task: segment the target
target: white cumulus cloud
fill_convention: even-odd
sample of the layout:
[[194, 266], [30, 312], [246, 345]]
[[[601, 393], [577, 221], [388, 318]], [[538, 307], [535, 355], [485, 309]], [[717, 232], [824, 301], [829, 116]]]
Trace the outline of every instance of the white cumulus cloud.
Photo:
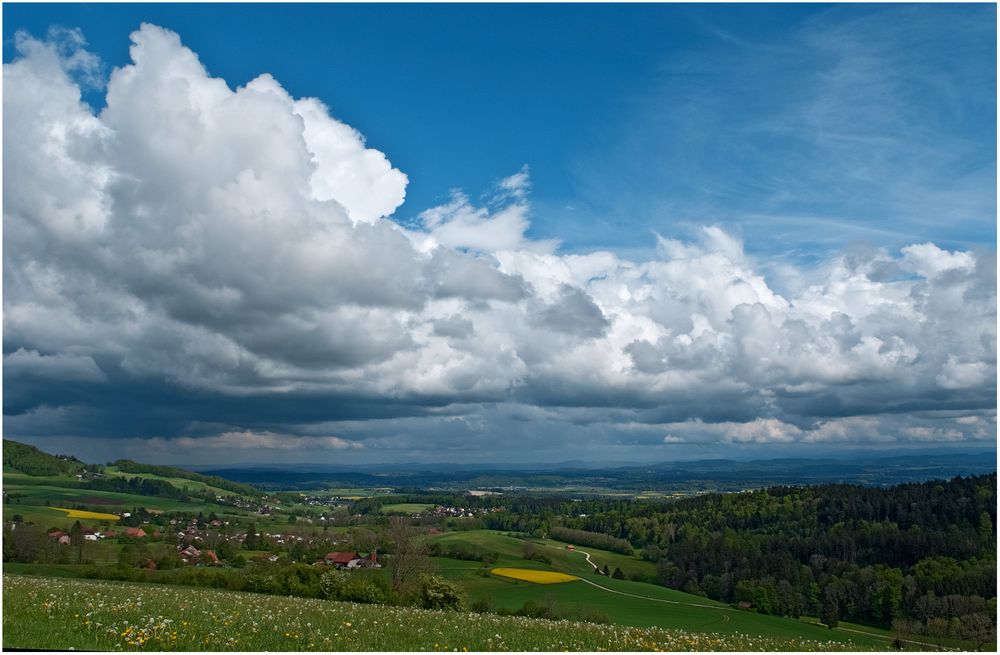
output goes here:
[[[422, 211], [420, 227], [404, 229], [389, 218], [404, 200], [407, 177], [316, 98], [294, 98], [269, 74], [234, 89], [213, 76], [174, 32], [146, 24], [132, 34], [131, 63], [109, 74], [105, 108], [97, 113], [84, 103], [73, 75], [96, 66], [75, 32], [44, 41], [18, 35], [18, 58], [4, 66], [4, 317], [5, 377], [27, 429], [38, 429], [39, 408], [67, 403], [23, 382], [34, 375], [127, 388], [147, 383], [227, 397], [256, 397], [278, 424], [289, 399], [310, 399], [312, 411], [364, 401], [419, 415], [460, 404], [485, 410], [492, 402], [548, 409], [572, 424], [575, 408], [611, 408], [628, 414], [610, 422], [655, 426], [654, 443], [711, 440], [736, 443], [982, 439], [995, 431], [995, 422], [903, 425], [870, 419], [916, 411], [996, 409], [996, 255], [914, 244], [896, 252], [846, 253], [811, 267], [784, 266], [780, 293], [737, 237], [711, 224], [687, 239], [657, 237], [657, 256], [641, 262], [606, 252], [560, 254], [558, 242], [531, 239], [530, 173], [527, 167], [500, 181], [480, 207], [460, 190], [444, 205]], [[205, 438], [183, 434], [181, 415], [162, 437], [273, 448], [298, 443], [295, 429], [238, 427]], [[354, 443], [327, 436], [326, 448], [350, 448]], [[497, 437], [471, 416], [479, 439]]]

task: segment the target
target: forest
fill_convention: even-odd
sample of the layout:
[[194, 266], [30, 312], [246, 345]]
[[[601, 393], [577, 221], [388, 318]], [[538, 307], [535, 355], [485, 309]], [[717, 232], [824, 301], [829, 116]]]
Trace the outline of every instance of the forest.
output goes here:
[[627, 540], [658, 566], [658, 583], [769, 614], [792, 616], [814, 615], [830, 626], [841, 620], [932, 634], [948, 634], [972, 639], [996, 629], [996, 474], [879, 488], [843, 485], [780, 487], [738, 494], [709, 494], [668, 504], [637, 504], [565, 519], [565, 526]]

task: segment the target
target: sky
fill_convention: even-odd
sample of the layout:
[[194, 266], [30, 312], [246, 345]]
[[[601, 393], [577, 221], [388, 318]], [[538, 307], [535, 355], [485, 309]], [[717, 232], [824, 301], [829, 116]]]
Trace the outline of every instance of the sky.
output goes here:
[[994, 5], [410, 5], [12, 4], [3, 4], [3, 435], [94, 462], [118, 458], [186, 465], [589, 462], [834, 454], [860, 448], [996, 448], [996, 9]]

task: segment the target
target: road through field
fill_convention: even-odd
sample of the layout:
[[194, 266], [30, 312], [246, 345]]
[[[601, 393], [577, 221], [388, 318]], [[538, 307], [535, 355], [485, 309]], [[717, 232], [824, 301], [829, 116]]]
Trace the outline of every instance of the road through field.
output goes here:
[[603, 586], [585, 578], [580, 578], [580, 580], [586, 583], [608, 592], [655, 602], [680, 605], [710, 609], [722, 611], [731, 611], [729, 607], [703, 604], [672, 600], [655, 598], [612, 589]]
[[595, 571], [599, 571], [597, 565], [592, 562], [591, 559], [590, 553], [589, 553], [585, 551], [579, 550], [576, 552], [580, 552], [584, 554], [586, 558], [587, 563], [591, 565], [594, 569]]

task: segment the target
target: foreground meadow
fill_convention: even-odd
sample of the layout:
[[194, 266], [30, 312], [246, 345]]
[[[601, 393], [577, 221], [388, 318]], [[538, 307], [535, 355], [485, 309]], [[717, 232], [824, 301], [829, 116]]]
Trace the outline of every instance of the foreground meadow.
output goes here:
[[3, 631], [5, 647], [45, 649], [219, 651], [227, 650], [272, 651], [672, 651], [791, 651], [844, 650], [845, 643], [769, 638], [737, 634], [719, 635], [669, 630], [426, 610], [143, 584], [3, 575]]

